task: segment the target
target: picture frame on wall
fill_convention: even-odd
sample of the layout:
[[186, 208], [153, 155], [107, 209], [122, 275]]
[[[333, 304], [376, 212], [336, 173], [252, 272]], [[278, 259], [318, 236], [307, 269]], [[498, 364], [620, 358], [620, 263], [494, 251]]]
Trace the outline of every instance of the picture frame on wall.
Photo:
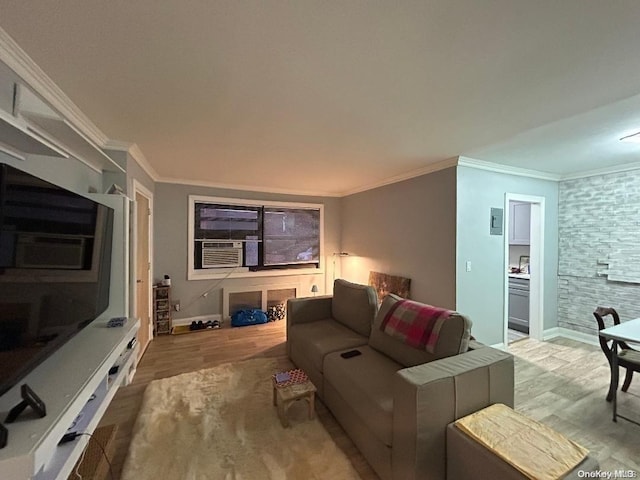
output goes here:
[[392, 293], [406, 299], [410, 298], [410, 291], [411, 279], [409, 278], [387, 274], [379, 272], [370, 271], [369, 278], [369, 285], [374, 287], [378, 296], [378, 303], [381, 303], [388, 294]]

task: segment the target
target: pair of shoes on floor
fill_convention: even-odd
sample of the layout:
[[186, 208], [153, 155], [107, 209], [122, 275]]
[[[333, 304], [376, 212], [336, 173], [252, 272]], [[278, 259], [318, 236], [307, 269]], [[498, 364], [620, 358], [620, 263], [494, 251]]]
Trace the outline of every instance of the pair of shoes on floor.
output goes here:
[[220, 328], [222, 323], [218, 320], [214, 320], [212, 321], [210, 320], [205, 323], [204, 324], [201, 320], [197, 322], [196, 321], [192, 321], [189, 328], [192, 331], [210, 328]]

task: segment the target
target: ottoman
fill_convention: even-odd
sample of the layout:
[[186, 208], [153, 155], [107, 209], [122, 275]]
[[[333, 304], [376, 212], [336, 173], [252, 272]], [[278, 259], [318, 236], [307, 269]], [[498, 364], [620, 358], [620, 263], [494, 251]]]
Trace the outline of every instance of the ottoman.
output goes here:
[[[497, 404], [448, 425], [446, 439], [447, 461], [447, 478], [459, 480], [486, 478], [506, 480], [525, 480], [531, 478], [550, 480], [555, 479], [574, 479], [585, 478], [580, 472], [598, 471], [599, 463], [582, 448], [551, 429], [522, 415], [506, 406]], [[556, 465], [555, 471], [546, 467], [552, 463], [543, 457], [547, 440], [551, 450], [550, 454], [557, 459], [559, 450], [568, 452], [566, 456], [574, 459], [563, 465]], [[463, 424], [470, 416], [484, 415], [480, 422]], [[539, 457], [538, 470], [528, 462], [531, 457]], [[482, 440], [472, 437], [476, 432], [469, 433], [469, 427], [478, 431]], [[494, 449], [486, 446], [483, 442], [494, 445]], [[571, 467], [576, 458], [578, 463]], [[533, 441], [537, 442], [534, 449]], [[552, 438], [545, 439], [547, 435]], [[585, 456], [580, 460], [581, 455]]]

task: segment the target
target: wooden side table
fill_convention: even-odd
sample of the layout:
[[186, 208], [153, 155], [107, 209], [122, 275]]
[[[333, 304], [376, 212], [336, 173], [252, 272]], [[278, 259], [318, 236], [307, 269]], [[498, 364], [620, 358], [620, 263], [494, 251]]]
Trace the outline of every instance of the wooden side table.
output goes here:
[[278, 416], [284, 428], [289, 427], [289, 422], [287, 416], [287, 412], [290, 407], [295, 401], [303, 399], [308, 402], [308, 407], [309, 419], [313, 419], [315, 414], [315, 393], [317, 390], [311, 381], [307, 380], [306, 382], [290, 385], [283, 387], [277, 387], [275, 379], [273, 379], [273, 403], [277, 408]]

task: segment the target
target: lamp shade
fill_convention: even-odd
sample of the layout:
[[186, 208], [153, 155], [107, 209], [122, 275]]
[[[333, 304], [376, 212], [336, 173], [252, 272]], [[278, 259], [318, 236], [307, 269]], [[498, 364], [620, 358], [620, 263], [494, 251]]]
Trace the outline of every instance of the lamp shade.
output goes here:
[[313, 286], [312, 284], [311, 291], [313, 293], [318, 293], [319, 289], [318, 291], [318, 286], [314, 284]]

